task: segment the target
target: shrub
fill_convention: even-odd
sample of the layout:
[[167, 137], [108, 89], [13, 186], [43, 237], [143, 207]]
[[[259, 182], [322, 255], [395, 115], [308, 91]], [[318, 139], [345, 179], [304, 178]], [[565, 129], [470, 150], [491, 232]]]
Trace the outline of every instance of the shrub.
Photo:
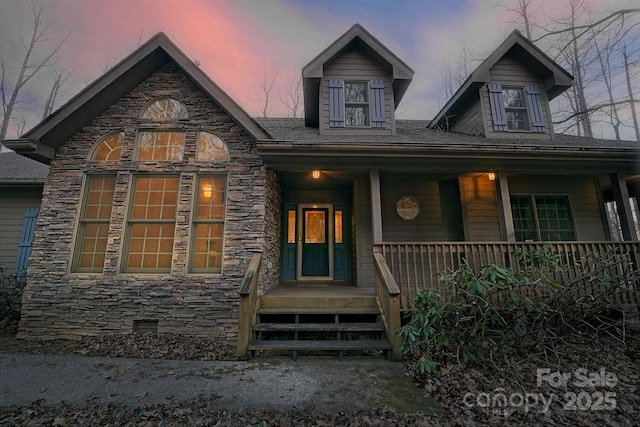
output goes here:
[[0, 265], [0, 324], [6, 324], [8, 321], [19, 320], [20, 316], [22, 297], [25, 285], [25, 282], [18, 280], [18, 275], [5, 273], [3, 268]]

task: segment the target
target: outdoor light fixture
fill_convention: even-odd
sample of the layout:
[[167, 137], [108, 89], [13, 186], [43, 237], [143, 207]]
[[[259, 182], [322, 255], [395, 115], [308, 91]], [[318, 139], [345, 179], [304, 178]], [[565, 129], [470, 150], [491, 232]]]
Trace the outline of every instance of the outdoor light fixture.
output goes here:
[[312, 173], [312, 177], [315, 179], [319, 179], [320, 177], [320, 172], [321, 174], [320, 170], [313, 170]]
[[493, 172], [489, 172], [488, 175], [489, 180], [491, 181], [495, 181], [496, 177], [496, 174]]
[[211, 184], [203, 184], [202, 187], [202, 191], [205, 198], [211, 198], [213, 190], [213, 185]]

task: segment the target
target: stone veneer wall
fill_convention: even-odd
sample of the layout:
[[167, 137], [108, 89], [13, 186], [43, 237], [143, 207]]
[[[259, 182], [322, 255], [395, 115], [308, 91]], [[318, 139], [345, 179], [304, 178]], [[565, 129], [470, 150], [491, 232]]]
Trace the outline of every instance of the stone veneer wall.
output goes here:
[[[264, 167], [251, 137], [172, 63], [167, 63], [62, 145], [51, 164], [49, 177], [45, 185], [25, 292], [19, 337], [36, 339], [71, 338], [109, 333], [131, 333], [135, 320], [158, 320], [158, 331], [210, 337], [232, 343], [237, 338], [238, 290], [253, 252], [263, 252], [263, 265], [260, 276], [262, 289], [269, 289], [277, 284], [279, 273], [279, 196], [276, 175]], [[140, 172], [180, 174], [180, 188], [171, 273], [154, 275], [119, 272], [132, 176]], [[227, 173], [227, 199], [222, 274], [189, 274], [187, 265], [193, 189], [197, 174]], [[103, 273], [71, 273], [71, 263], [85, 175], [106, 172], [118, 175]], [[133, 161], [134, 143], [139, 125], [145, 128], [163, 127], [186, 130], [184, 162]], [[174, 124], [150, 124], [139, 119], [142, 108], [158, 96], [173, 96], [187, 106], [189, 118]], [[200, 129], [214, 132], [227, 143], [231, 161], [215, 164], [194, 162], [197, 133]], [[124, 139], [121, 160], [113, 163], [86, 161], [94, 144], [111, 131], [123, 131]]]

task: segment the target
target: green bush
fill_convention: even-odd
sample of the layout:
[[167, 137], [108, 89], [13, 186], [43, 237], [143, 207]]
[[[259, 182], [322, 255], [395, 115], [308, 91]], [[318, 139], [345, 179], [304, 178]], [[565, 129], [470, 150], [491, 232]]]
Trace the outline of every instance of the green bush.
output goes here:
[[13, 320], [18, 320], [20, 316], [22, 297], [25, 285], [25, 282], [18, 280], [18, 275], [5, 273], [3, 268], [0, 265], [0, 323]]

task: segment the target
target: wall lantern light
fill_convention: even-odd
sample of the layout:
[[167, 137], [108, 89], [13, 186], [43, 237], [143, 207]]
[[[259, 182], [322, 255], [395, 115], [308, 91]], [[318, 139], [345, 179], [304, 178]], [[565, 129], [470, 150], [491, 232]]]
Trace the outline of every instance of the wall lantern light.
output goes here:
[[204, 197], [207, 198], [211, 198], [213, 190], [213, 185], [211, 184], [203, 184], [202, 187], [202, 192]]
[[313, 170], [312, 172], [312, 176], [314, 179], [318, 179], [320, 178], [320, 174], [321, 174], [320, 170]]

